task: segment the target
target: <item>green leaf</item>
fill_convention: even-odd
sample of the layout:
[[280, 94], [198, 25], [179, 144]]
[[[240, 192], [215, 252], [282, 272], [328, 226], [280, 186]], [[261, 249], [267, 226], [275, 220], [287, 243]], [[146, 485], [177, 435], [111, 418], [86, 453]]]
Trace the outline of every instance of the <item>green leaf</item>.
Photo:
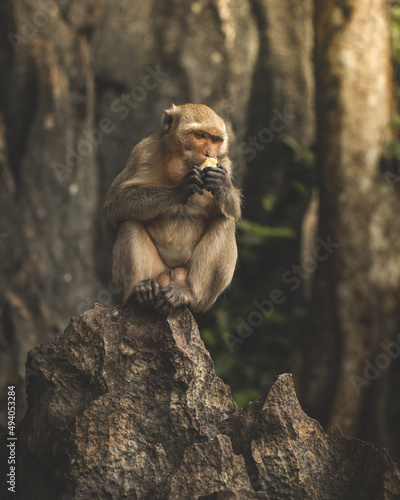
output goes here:
[[306, 167], [310, 168], [314, 166], [315, 160], [315, 156], [313, 152], [309, 149], [305, 148], [292, 137], [288, 135], [284, 134], [280, 137], [280, 141], [287, 146], [292, 150], [294, 154], [294, 158], [295, 162], [303, 163]]
[[288, 228], [284, 228], [265, 226], [245, 219], [241, 219], [238, 223], [238, 228], [246, 232], [257, 236], [268, 237], [295, 238], [295, 233], [292, 229]]
[[241, 408], [245, 406], [248, 402], [256, 400], [261, 394], [262, 393], [252, 388], [247, 388], [249, 389], [234, 392], [232, 395], [239, 408]]
[[277, 197], [275, 195], [269, 194], [270, 195], [266, 195], [262, 200], [262, 205], [265, 210], [269, 213], [273, 211], [275, 207], [277, 201]]

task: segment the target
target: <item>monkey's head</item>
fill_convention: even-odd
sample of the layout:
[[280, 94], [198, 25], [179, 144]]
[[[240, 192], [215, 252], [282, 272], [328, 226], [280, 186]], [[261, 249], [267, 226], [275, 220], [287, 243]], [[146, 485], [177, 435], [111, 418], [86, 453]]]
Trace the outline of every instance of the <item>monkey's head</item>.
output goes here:
[[204, 162], [207, 158], [214, 158], [222, 162], [228, 151], [228, 136], [224, 121], [211, 109], [207, 105], [193, 104], [186, 104], [179, 106], [173, 105], [170, 109], [165, 110], [162, 129], [163, 131], [163, 136], [166, 141], [167, 147], [172, 154], [182, 156], [189, 170], [195, 164], [199, 165]]

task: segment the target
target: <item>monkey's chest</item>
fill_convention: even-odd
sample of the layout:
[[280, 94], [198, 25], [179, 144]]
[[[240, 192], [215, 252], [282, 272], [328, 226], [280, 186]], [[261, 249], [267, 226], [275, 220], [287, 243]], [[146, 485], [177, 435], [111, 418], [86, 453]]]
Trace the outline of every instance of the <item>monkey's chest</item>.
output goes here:
[[209, 224], [207, 218], [200, 216], [195, 217], [177, 216], [172, 218], [167, 218], [147, 223], [146, 228], [149, 235], [156, 246], [161, 257], [168, 267], [173, 268], [187, 264], [190, 262], [194, 250], [204, 234]]

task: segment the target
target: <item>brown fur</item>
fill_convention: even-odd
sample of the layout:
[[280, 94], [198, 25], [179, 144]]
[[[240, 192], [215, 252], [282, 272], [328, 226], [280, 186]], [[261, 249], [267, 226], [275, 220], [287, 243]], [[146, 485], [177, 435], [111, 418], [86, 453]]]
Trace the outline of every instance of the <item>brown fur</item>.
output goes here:
[[[113, 247], [113, 278], [123, 286], [124, 302], [132, 295], [140, 303], [148, 302], [161, 309], [168, 310], [187, 304], [194, 310], [201, 311], [208, 309], [232, 279], [237, 257], [235, 237], [235, 224], [240, 215], [240, 193], [231, 183], [231, 163], [228, 157], [228, 140], [225, 125], [222, 119], [205, 105], [187, 104], [182, 106], [174, 106], [165, 112], [163, 124], [159, 130], [139, 143], [133, 150], [127, 165], [112, 183], [103, 207], [103, 226], [107, 240]], [[200, 187], [193, 187], [187, 176], [194, 174], [193, 166], [201, 164], [208, 157], [216, 158], [225, 169], [212, 168], [210, 174], [196, 173]]]

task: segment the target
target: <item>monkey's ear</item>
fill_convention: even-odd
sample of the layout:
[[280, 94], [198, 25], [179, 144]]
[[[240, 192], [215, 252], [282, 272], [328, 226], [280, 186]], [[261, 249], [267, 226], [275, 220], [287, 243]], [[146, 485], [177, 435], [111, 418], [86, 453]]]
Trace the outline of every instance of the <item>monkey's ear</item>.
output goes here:
[[163, 129], [165, 132], [169, 132], [172, 126], [173, 120], [174, 120], [174, 116], [176, 109], [176, 105], [175, 107], [174, 103], [170, 109], [164, 111], [163, 122]]
[[169, 132], [171, 128], [173, 121], [173, 115], [169, 113], [170, 112], [166, 110], [164, 111], [163, 124], [163, 129], [165, 132]]

